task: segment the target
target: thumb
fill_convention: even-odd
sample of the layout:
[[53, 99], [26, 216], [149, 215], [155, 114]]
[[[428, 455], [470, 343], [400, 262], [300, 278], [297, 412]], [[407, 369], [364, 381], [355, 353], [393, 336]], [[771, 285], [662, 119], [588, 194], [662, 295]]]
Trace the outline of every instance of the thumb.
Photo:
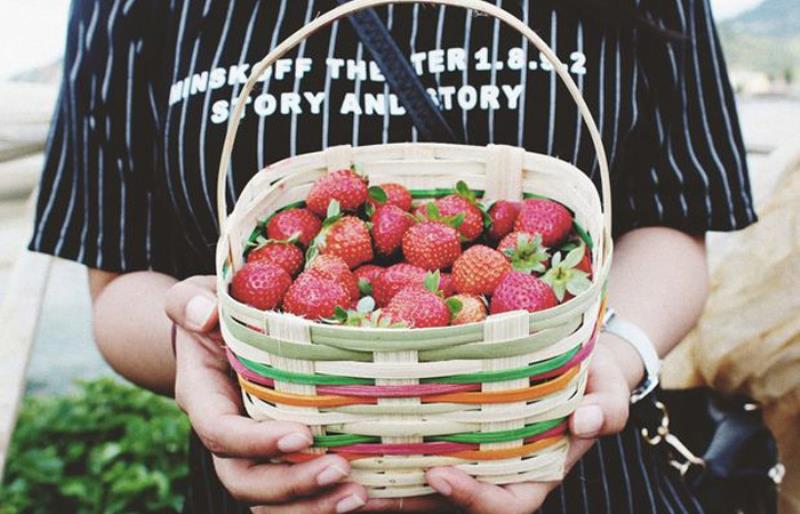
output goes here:
[[618, 366], [610, 354], [602, 351], [596, 353], [590, 366], [586, 393], [579, 406], [570, 418], [570, 430], [575, 437], [590, 439], [602, 436], [615, 434], [623, 430], [628, 420], [630, 399], [630, 390], [627, 382]]
[[211, 331], [217, 325], [218, 317], [216, 292], [216, 280], [214, 276], [196, 276], [175, 284], [167, 293], [165, 308], [167, 315], [177, 324], [190, 331], [204, 333]]

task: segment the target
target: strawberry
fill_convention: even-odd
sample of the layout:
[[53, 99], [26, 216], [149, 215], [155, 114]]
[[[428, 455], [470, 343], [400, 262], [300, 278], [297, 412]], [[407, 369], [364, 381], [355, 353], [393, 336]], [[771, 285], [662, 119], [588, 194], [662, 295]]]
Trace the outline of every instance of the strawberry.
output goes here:
[[505, 275], [494, 292], [490, 305], [491, 315], [509, 311], [522, 310], [533, 312], [546, 309], [557, 305], [558, 301], [551, 287], [542, 280], [532, 275], [512, 270]]
[[230, 294], [237, 300], [262, 310], [271, 310], [279, 306], [292, 282], [289, 274], [280, 266], [266, 262], [256, 261], [247, 263], [234, 275], [230, 288]]
[[[370, 192], [367, 202], [376, 209], [383, 205], [393, 205], [407, 212], [411, 210], [412, 196], [408, 189], [400, 184], [392, 183], [388, 183], [377, 186], [370, 187]], [[379, 189], [381, 192], [376, 191]]]
[[452, 317], [451, 325], [459, 325], [463, 324], [483, 321], [487, 316], [487, 310], [485, 302], [481, 297], [475, 295], [463, 294], [458, 294], [449, 298], [449, 300], [458, 300], [461, 304], [461, 309]]
[[360, 296], [360, 292], [357, 278], [350, 270], [348, 266], [343, 259], [335, 255], [329, 254], [317, 255], [307, 266], [307, 272], [313, 272], [343, 285], [348, 292], [352, 301], [357, 301]]
[[366, 180], [351, 169], [342, 169], [330, 173], [316, 181], [313, 185], [306, 198], [307, 207], [318, 216], [325, 216], [331, 201], [336, 199], [342, 211], [354, 211], [367, 201], [368, 191]]
[[363, 263], [373, 259], [372, 243], [367, 223], [354, 216], [343, 216], [339, 211], [339, 202], [333, 199], [328, 210], [328, 216], [323, 223], [323, 227], [307, 253], [307, 260], [311, 262], [317, 253], [335, 255], [342, 258], [349, 268], [353, 269]]
[[526, 232], [516, 231], [509, 234], [501, 240], [497, 248], [508, 260], [514, 270], [529, 273], [535, 272], [542, 273], [546, 270], [546, 267], [549, 262], [549, 255], [546, 250], [541, 244], [542, 238], [540, 234], [533, 235]]
[[542, 280], [550, 286], [559, 302], [567, 300], [587, 290], [591, 285], [588, 273], [578, 268], [586, 258], [586, 252], [585, 245], [580, 245], [572, 250], [562, 259], [562, 253], [560, 252], [555, 254], [552, 259], [551, 268], [543, 275]]
[[336, 307], [332, 318], [326, 321], [337, 324], [348, 326], [373, 327], [388, 328], [389, 323], [380, 324], [380, 310], [375, 311], [375, 304], [374, 299], [370, 296], [366, 296], [353, 304], [346, 310], [340, 307]]
[[518, 216], [521, 206], [521, 202], [516, 202], [501, 200], [492, 205], [488, 212], [491, 222], [491, 227], [487, 236], [493, 241], [499, 241], [509, 234], [513, 229], [514, 224]]
[[365, 264], [354, 270], [353, 273], [357, 279], [359, 288], [362, 294], [371, 295], [373, 287], [372, 285], [375, 280], [384, 272], [385, 268], [372, 264]]
[[292, 208], [275, 214], [269, 221], [267, 225], [267, 235], [270, 240], [288, 240], [296, 235], [299, 241], [304, 247], [308, 246], [321, 229], [321, 221], [310, 210], [303, 208]]
[[347, 308], [350, 303], [350, 295], [343, 285], [333, 280], [326, 278], [320, 273], [311, 271], [302, 273], [288, 289], [284, 298], [283, 305], [284, 311], [313, 320], [332, 317], [337, 307]]
[[443, 269], [448, 267], [461, 255], [461, 248], [458, 233], [455, 229], [440, 222], [427, 221], [417, 224], [408, 229], [403, 238], [402, 245], [403, 254], [409, 263], [427, 270]]
[[445, 298], [452, 296], [455, 292], [455, 287], [452, 274], [448, 273], [441, 273], [438, 288], [439, 290]]
[[415, 285], [422, 286], [426, 272], [422, 268], [405, 263], [399, 263], [385, 269], [372, 283], [372, 292], [378, 306], [381, 307], [387, 305], [394, 295], [399, 291], [408, 286]]
[[375, 248], [379, 254], [388, 256], [395, 252], [401, 245], [404, 234], [414, 223], [414, 219], [409, 213], [394, 205], [385, 205], [378, 208], [372, 216], [372, 232]]
[[304, 257], [302, 250], [292, 243], [287, 241], [264, 240], [247, 255], [247, 262], [261, 261], [271, 263], [279, 266], [292, 276], [295, 276], [303, 265]]
[[469, 189], [465, 182], [459, 181], [456, 187], [456, 193], [439, 199], [435, 203], [441, 216], [446, 217], [457, 216], [463, 214], [463, 221], [456, 227], [466, 241], [471, 241], [479, 237], [483, 231], [484, 227], [484, 223], [483, 212], [474, 192]]
[[[421, 286], [410, 286], [398, 292], [382, 311], [381, 319], [394, 323], [401, 323], [409, 328], [420, 328], [446, 326], [450, 323], [451, 311], [447, 303], [436, 294]], [[451, 302], [455, 311], [458, 302]]]
[[531, 198], [524, 201], [514, 225], [514, 230], [526, 232], [533, 234], [542, 234], [542, 244], [548, 247], [556, 246], [568, 236], [572, 228], [573, 219], [569, 211], [562, 205], [552, 200]]
[[466, 294], [492, 294], [505, 273], [511, 271], [511, 266], [502, 253], [498, 251], [483, 245], [475, 245], [466, 250], [453, 264], [453, 279], [456, 291]]
[[585, 251], [582, 259], [575, 268], [588, 274], [587, 276], [591, 277], [592, 273], [591, 255], [588, 246], [584, 245]]

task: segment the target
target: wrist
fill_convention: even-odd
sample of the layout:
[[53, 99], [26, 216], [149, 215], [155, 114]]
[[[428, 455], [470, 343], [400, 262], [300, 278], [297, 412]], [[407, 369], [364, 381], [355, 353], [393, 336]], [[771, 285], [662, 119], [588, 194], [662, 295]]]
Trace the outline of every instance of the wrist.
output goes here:
[[625, 378], [631, 392], [643, 382], [646, 373], [644, 364], [640, 355], [632, 345], [620, 337], [610, 333], [604, 333], [600, 335], [599, 343], [609, 349], [611, 354]]

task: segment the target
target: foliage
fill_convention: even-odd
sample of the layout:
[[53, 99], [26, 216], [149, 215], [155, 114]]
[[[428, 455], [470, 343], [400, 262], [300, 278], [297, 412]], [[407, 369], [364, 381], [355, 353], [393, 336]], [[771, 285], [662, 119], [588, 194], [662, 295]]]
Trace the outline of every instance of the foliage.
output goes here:
[[173, 402], [137, 388], [104, 379], [80, 384], [78, 392], [70, 396], [29, 397], [25, 400], [13, 438], [7, 462], [4, 482], [0, 490], [0, 514], [60, 514], [171, 513], [180, 511], [184, 491], [188, 482], [188, 421]]

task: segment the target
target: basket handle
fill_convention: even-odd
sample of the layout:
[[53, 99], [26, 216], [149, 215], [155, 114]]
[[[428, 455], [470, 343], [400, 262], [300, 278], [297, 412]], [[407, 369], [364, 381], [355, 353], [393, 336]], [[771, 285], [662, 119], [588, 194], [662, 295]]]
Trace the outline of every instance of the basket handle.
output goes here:
[[601, 187], [604, 222], [607, 234], [611, 234], [611, 204], [609, 172], [607, 158], [601, 137], [594, 119], [580, 91], [564, 65], [546, 43], [530, 27], [508, 12], [483, 0], [352, 0], [321, 15], [289, 36], [253, 67], [246, 83], [240, 93], [234, 110], [230, 117], [220, 160], [217, 181], [217, 205], [220, 231], [227, 220], [227, 203], [225, 183], [230, 164], [231, 155], [247, 98], [262, 74], [279, 59], [303, 41], [322, 28], [333, 22], [358, 11], [372, 7], [389, 4], [425, 3], [465, 8], [486, 14], [503, 22], [516, 30], [526, 37], [530, 43], [542, 53], [563, 82], [575, 102], [590, 133], [593, 145], [597, 154], [601, 177]]

